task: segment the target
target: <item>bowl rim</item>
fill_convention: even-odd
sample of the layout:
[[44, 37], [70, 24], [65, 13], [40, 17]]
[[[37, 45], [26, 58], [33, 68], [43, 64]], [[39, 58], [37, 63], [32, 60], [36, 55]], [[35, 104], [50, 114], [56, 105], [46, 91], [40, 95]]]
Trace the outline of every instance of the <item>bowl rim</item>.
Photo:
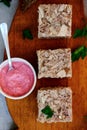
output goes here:
[[[26, 64], [31, 68], [34, 75], [34, 82], [32, 87], [28, 92], [21, 96], [16, 97], [9, 95], [3, 91], [1, 87], [0, 88], [0, 93], [6, 97], [10, 99], [12, 99], [17, 100], [22, 99], [30, 95], [33, 91], [36, 85], [36, 79], [37, 81], [35, 69], [34, 68], [29, 61], [26, 60], [22, 58], [16, 57], [12, 58], [11, 59], [13, 63], [13, 61], [22, 62]], [[7, 63], [8, 65], [8, 59], [7, 59], [0, 64], [0, 69], [2, 69]]]

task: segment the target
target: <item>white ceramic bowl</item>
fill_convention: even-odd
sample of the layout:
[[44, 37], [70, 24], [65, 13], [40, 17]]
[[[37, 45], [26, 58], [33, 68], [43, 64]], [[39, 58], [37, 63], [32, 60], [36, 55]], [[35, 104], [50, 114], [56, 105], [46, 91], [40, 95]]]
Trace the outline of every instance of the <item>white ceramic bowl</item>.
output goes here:
[[[10, 99], [19, 100], [17, 99], [22, 99], [26, 97], [31, 94], [35, 87], [36, 83], [36, 73], [33, 67], [29, 62], [24, 59], [20, 58], [11, 58], [12, 61], [17, 61], [15, 62], [19, 61], [17, 62], [22, 62], [28, 65], [31, 69], [33, 73], [34, 77], [34, 82], [32, 88], [25, 94], [21, 96], [16, 97], [12, 96], [9, 95], [5, 93], [2, 89], [3, 88], [0, 88], [0, 92], [6, 97]], [[0, 69], [1, 69], [6, 65], [8, 64], [8, 60], [3, 61], [0, 65]]]

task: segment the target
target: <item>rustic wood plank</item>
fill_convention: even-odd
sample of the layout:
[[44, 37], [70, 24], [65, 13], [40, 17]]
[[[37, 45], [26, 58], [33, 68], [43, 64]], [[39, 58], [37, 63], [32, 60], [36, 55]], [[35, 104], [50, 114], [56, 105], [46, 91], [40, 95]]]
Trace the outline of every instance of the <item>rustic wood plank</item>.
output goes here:
[[[71, 79], [41, 79], [37, 81], [37, 83], [36, 87], [34, 91], [31, 95], [26, 98], [21, 100], [15, 101], [8, 99], [7, 100], [8, 106], [12, 116], [15, 121], [19, 127], [19, 130], [86, 130], [87, 128], [86, 122], [85, 124], [83, 120], [83, 115], [87, 114], [87, 100], [86, 102], [87, 96], [87, 86], [86, 88], [87, 82], [87, 58], [83, 59], [85, 60], [80, 60], [75, 62], [72, 64], [73, 76]], [[29, 61], [34, 67], [37, 73], [37, 61], [36, 50], [41, 49], [52, 49], [69, 47], [73, 49], [72, 50], [84, 43], [84, 39], [82, 38], [72, 39], [74, 38], [66, 39], [52, 39], [46, 40], [48, 39], [41, 40], [37, 38], [37, 24], [38, 26], [37, 20], [38, 16], [37, 9], [39, 4], [42, 3], [67, 3], [72, 4], [73, 8], [73, 18], [72, 29], [72, 33], [73, 35], [75, 29], [78, 28], [83, 27], [85, 23], [84, 22], [83, 5], [82, 0], [48, 0], [46, 1], [42, 0], [38, 0], [37, 2], [30, 7], [27, 11], [23, 13], [20, 9], [20, 5], [19, 7], [16, 14], [10, 30], [9, 37], [10, 42], [11, 56], [14, 57], [21, 57]], [[53, 124], [55, 123], [49, 124], [45, 124], [47, 123], [42, 124], [36, 121], [37, 115], [37, 107], [36, 98], [37, 90], [42, 87], [46, 87], [49, 86], [53, 87], [58, 85], [65, 86], [69, 86], [72, 88], [73, 94], [73, 122], [71, 123], [59, 123]], [[28, 27], [31, 30], [34, 37], [34, 39], [32, 40], [26, 40], [28, 39], [23, 40], [22, 35], [22, 30]]]

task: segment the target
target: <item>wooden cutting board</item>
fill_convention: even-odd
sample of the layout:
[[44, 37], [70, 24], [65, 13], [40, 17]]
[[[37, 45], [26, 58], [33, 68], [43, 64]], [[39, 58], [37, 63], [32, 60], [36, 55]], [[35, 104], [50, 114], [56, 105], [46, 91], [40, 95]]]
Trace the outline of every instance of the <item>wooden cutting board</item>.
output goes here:
[[[80, 59], [72, 64], [72, 68], [73, 76], [71, 79], [66, 78], [62, 79], [44, 79], [37, 80], [36, 88], [35, 89], [31, 95], [24, 99], [15, 101], [13, 100], [7, 99], [7, 103], [9, 108], [9, 110], [14, 120], [18, 126], [20, 130], [87, 130], [87, 123], [84, 119], [83, 121], [83, 116], [87, 114], [87, 56], [84, 60]], [[36, 53], [36, 50], [41, 49], [48, 49], [65, 48], [70, 47], [72, 50], [79, 46], [83, 44], [85, 39], [83, 38], [79, 38], [75, 39], [71, 38], [67, 39], [63, 38], [53, 39], [38, 39], [37, 36], [37, 28], [38, 24], [37, 20], [38, 18], [38, 14], [37, 10], [39, 4], [44, 3], [48, 4], [49, 3], [57, 3], [55, 4], [63, 3], [67, 3], [72, 5], [73, 6], [72, 27], [72, 34], [73, 34], [76, 28], [80, 28], [84, 26], [85, 24], [85, 19], [83, 11], [83, 1], [81, 0], [37, 0], [37, 2], [30, 7], [26, 12], [22, 12], [19, 4], [19, 7], [13, 21], [9, 34], [9, 35], [11, 54], [12, 57], [20, 57], [25, 59], [29, 61], [34, 67], [36, 71], [37, 74], [38, 70], [37, 59]], [[54, 123], [48, 124], [46, 123], [42, 124], [38, 122], [37, 121], [37, 114], [38, 114], [36, 98], [37, 92], [38, 89], [42, 87], [47, 87], [49, 86], [53, 87], [56, 86], [70, 86], [73, 92], [73, 119], [72, 123]], [[31, 40], [25, 39], [25, 41], [22, 37], [22, 30], [29, 27], [35, 39]], [[84, 43], [87, 44], [87, 42]]]

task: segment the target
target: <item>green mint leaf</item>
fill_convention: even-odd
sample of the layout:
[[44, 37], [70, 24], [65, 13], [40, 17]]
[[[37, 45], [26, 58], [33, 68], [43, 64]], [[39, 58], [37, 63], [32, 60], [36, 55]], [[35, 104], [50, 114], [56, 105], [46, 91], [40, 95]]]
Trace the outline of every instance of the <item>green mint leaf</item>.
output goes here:
[[47, 118], [51, 118], [53, 116], [53, 112], [51, 108], [50, 109], [50, 105], [49, 107], [48, 105], [43, 109], [40, 111], [45, 114], [46, 116], [47, 114]]
[[74, 34], [73, 37], [73, 38], [82, 37], [82, 30], [78, 29], [77, 29]]
[[77, 60], [81, 57], [83, 60], [87, 54], [87, 48], [85, 46], [81, 46], [78, 48], [73, 52], [72, 51], [71, 59], [72, 57], [72, 62], [76, 61]]
[[74, 34], [73, 37], [73, 38], [82, 37], [87, 37], [87, 25], [81, 29], [76, 29]]
[[1, 0], [0, 2], [3, 2], [6, 6], [10, 7], [10, 4], [11, 0]]
[[28, 29], [24, 29], [23, 32], [23, 37], [24, 39], [27, 38], [32, 40], [33, 38], [33, 36], [30, 30]]
[[84, 59], [87, 54], [86, 47], [84, 47], [83, 51], [81, 53], [81, 58]]

